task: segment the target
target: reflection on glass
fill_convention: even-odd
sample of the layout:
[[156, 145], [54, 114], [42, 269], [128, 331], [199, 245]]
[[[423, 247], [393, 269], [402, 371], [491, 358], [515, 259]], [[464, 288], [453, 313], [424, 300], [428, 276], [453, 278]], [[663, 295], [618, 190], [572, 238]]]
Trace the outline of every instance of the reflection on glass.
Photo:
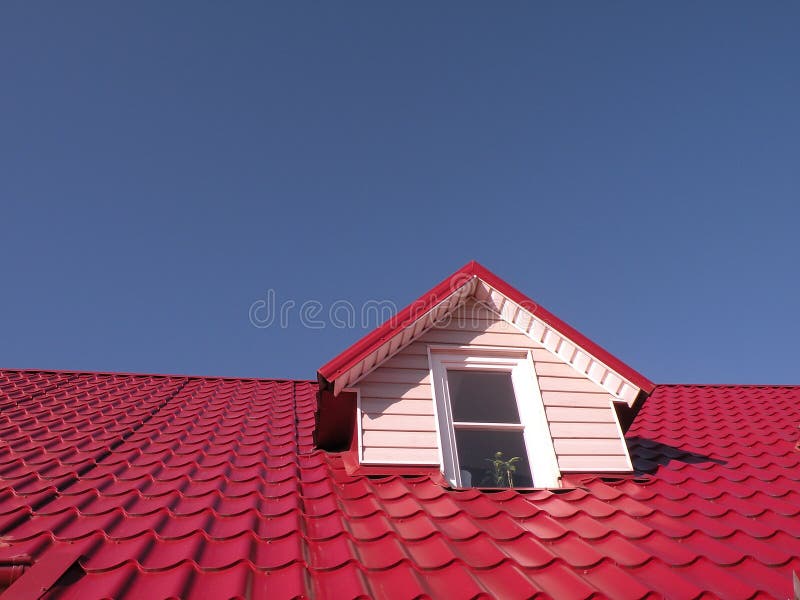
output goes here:
[[486, 371], [448, 370], [447, 375], [452, 414], [454, 422], [511, 423], [520, 423], [519, 415], [510, 372], [506, 371]]
[[[455, 433], [458, 459], [462, 475], [462, 484], [482, 487], [532, 487], [533, 483], [522, 431], [472, 430], [456, 429]], [[469, 472], [469, 478], [464, 477], [463, 472]], [[469, 479], [469, 485], [464, 482]], [[497, 452], [502, 453], [498, 458]]]

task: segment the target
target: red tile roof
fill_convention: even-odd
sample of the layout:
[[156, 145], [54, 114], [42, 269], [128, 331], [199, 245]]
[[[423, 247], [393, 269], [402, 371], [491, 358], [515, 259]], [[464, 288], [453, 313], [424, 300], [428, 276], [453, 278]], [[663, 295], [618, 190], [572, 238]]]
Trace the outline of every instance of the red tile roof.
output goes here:
[[724, 598], [790, 597], [792, 569], [800, 571], [800, 453], [796, 449], [800, 419], [800, 387], [658, 385], [627, 432], [637, 475], [573, 477], [571, 489], [535, 492], [450, 490], [426, 477], [371, 477], [347, 475], [340, 455], [323, 453], [312, 446], [316, 385], [310, 382], [133, 375], [0, 371], [0, 582], [14, 584], [3, 597], [34, 598], [52, 584], [49, 595], [85, 600], [102, 597], [270, 598], [439, 597], [697, 598], [707, 591]]

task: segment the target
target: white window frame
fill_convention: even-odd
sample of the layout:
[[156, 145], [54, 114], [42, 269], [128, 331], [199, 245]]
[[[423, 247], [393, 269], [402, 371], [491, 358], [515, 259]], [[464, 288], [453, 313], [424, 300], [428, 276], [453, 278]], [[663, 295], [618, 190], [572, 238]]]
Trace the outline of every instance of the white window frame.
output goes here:
[[490, 371], [504, 371], [510, 373], [518, 407], [521, 425], [503, 425], [484, 423], [469, 423], [470, 429], [503, 429], [522, 430], [534, 486], [538, 488], [558, 487], [560, 476], [557, 460], [530, 351], [525, 349], [464, 346], [428, 346], [428, 353], [441, 453], [442, 465], [445, 476], [454, 487], [463, 487], [456, 451], [454, 422], [452, 416], [447, 377], [447, 369]]

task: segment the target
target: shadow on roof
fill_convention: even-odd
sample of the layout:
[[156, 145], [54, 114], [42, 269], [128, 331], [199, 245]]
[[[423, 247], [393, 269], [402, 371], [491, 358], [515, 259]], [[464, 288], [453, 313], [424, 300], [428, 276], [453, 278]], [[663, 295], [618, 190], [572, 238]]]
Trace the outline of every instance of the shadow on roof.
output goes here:
[[626, 439], [632, 463], [635, 470], [641, 473], [655, 473], [660, 466], [665, 466], [674, 461], [687, 464], [697, 464], [708, 463], [724, 465], [726, 461], [699, 453], [690, 451], [638, 436], [633, 436]]

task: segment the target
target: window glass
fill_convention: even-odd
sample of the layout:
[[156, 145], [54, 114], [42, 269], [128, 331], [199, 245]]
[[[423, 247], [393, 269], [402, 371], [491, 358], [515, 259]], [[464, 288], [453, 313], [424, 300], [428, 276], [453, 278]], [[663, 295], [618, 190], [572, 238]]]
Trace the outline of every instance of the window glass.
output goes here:
[[457, 429], [455, 431], [458, 460], [460, 465], [462, 484], [466, 487], [533, 487], [533, 482], [522, 431], [474, 430]]
[[452, 414], [454, 422], [511, 423], [520, 424], [520, 419], [510, 372], [503, 371], [447, 370], [447, 376]]

